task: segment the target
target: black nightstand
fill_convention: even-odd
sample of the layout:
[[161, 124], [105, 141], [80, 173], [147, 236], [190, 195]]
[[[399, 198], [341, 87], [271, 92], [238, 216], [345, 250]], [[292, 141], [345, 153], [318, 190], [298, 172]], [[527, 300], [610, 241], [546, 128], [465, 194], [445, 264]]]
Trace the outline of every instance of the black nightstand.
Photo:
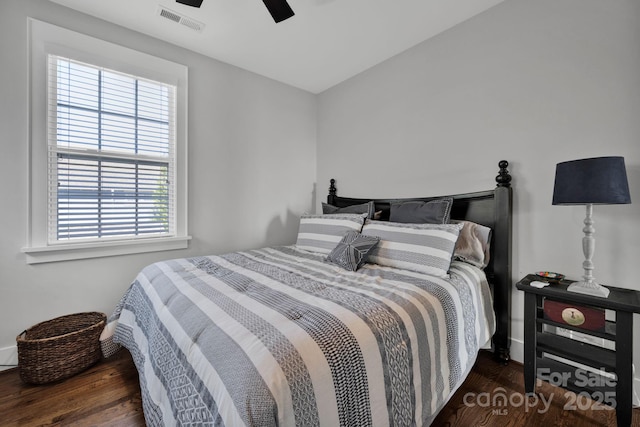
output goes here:
[[[536, 377], [545, 380], [579, 394], [586, 392], [596, 401], [615, 407], [618, 426], [630, 426], [632, 415], [632, 383], [633, 313], [640, 313], [640, 291], [611, 287], [609, 298], [604, 298], [570, 292], [566, 288], [572, 281], [560, 281], [540, 289], [529, 285], [533, 281], [548, 281], [530, 273], [516, 284], [517, 288], [525, 292], [524, 323], [524, 367], [525, 393], [535, 392]], [[575, 339], [556, 333], [552, 327], [562, 328], [590, 337], [615, 343], [615, 350]], [[589, 317], [583, 324], [583, 311], [588, 313], [604, 310], [615, 311], [615, 321], [606, 320], [601, 327], [589, 329], [593, 323]], [[615, 374], [617, 381], [548, 357], [550, 354], [567, 360]], [[564, 320], [551, 316], [549, 308], [555, 302], [569, 305]], [[544, 308], [545, 301], [549, 301], [546, 315]], [[578, 317], [577, 322], [572, 318], [575, 312]], [[579, 311], [570, 311], [573, 306]]]

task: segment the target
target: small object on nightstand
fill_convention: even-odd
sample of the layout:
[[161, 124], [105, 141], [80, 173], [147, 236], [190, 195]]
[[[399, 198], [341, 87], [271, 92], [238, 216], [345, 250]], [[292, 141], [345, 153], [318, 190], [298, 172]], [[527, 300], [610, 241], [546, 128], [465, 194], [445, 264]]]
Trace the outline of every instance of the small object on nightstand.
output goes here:
[[549, 280], [555, 281], [559, 281], [564, 279], [566, 275], [562, 274], [548, 271], [540, 271], [535, 273], [536, 275], [537, 276], [545, 278]]
[[542, 288], [548, 286], [549, 286], [550, 283], [549, 282], [533, 281], [529, 285], [538, 288]]

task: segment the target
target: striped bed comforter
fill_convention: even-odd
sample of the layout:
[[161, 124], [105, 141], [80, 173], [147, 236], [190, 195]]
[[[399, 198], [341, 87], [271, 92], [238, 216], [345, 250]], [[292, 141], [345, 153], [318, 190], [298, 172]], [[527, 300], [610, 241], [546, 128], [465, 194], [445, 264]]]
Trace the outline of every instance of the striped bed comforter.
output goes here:
[[114, 339], [130, 350], [140, 375], [144, 414], [148, 426], [195, 425], [258, 426], [381, 426], [428, 425], [464, 379], [474, 363], [478, 350], [491, 338], [495, 324], [489, 289], [483, 271], [467, 264], [453, 261], [449, 280], [413, 272], [369, 264], [353, 273], [324, 261], [324, 256], [289, 246], [155, 263], [142, 270], [113, 313], [117, 323]]

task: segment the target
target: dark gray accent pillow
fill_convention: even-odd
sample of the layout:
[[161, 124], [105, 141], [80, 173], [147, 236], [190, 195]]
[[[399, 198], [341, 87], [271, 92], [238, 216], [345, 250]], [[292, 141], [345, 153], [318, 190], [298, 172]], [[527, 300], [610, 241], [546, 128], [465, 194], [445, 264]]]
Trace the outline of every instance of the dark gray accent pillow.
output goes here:
[[392, 203], [390, 207], [390, 222], [405, 223], [445, 224], [449, 222], [452, 203], [453, 199], [449, 197], [424, 202], [422, 201], [410, 201], [406, 202]]
[[363, 265], [366, 261], [367, 253], [377, 245], [379, 241], [379, 237], [375, 236], [365, 236], [356, 231], [351, 230], [346, 232], [343, 238], [327, 257], [327, 261], [335, 264], [349, 271], [355, 271]]
[[367, 218], [372, 219], [375, 213], [375, 206], [373, 201], [371, 201], [366, 203], [344, 207], [337, 207], [323, 202], [322, 205], [323, 210], [323, 214], [334, 214], [355, 213], [359, 214], [363, 213], [367, 213]]

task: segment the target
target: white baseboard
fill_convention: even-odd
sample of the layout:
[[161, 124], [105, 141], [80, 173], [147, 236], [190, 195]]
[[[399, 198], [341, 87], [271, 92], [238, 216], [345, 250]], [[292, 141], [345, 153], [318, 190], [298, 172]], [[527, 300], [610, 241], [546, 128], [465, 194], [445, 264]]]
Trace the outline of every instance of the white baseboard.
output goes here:
[[[524, 359], [524, 344], [522, 340], [511, 339], [510, 351], [510, 355], [511, 359], [520, 363], [523, 363]], [[640, 369], [636, 369], [634, 373], [633, 384], [633, 407], [640, 407]]]
[[0, 348], [0, 371], [1, 371], [15, 367], [18, 365], [18, 361], [17, 346], [10, 346], [12, 347]]
[[524, 342], [519, 340], [513, 339], [514, 338], [510, 339], [510, 343], [511, 341], [510, 348], [510, 356], [511, 360], [518, 361], [516, 362], [523, 363], [524, 361]]

